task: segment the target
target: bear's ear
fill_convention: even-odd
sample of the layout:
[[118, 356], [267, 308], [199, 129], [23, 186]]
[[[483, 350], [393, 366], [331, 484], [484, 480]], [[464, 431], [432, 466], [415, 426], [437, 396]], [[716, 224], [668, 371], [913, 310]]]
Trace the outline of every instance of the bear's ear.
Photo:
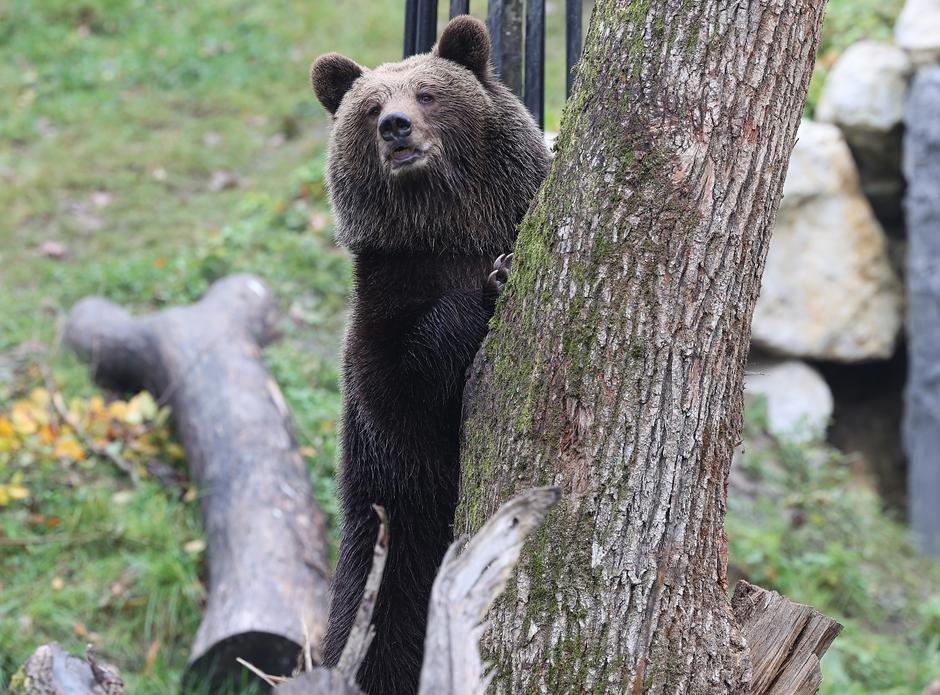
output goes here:
[[349, 90], [355, 80], [363, 74], [364, 69], [359, 65], [350, 59], [337, 53], [329, 53], [319, 57], [312, 65], [310, 75], [313, 89], [317, 97], [326, 110], [332, 115], [336, 112], [344, 96]]
[[457, 63], [469, 69], [482, 80], [489, 78], [491, 43], [486, 27], [482, 22], [468, 15], [463, 15], [454, 18], [446, 26], [440, 38], [433, 51], [434, 55]]

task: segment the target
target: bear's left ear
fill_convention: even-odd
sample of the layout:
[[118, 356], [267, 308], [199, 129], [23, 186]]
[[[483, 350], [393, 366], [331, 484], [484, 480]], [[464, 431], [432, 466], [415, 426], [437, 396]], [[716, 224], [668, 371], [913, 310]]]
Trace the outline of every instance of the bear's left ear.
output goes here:
[[463, 15], [454, 18], [446, 26], [438, 42], [433, 50], [433, 55], [455, 62], [469, 69], [482, 80], [489, 79], [491, 43], [486, 27], [482, 22], [468, 15]]
[[319, 57], [312, 65], [310, 75], [312, 87], [318, 99], [330, 114], [335, 114], [344, 96], [350, 89], [354, 81], [362, 75], [364, 71], [362, 67], [350, 59], [337, 53], [329, 53]]

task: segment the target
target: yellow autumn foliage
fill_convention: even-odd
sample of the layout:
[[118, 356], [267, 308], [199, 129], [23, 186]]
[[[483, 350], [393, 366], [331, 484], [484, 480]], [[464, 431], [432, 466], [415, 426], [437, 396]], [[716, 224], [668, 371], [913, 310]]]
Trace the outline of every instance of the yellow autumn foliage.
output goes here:
[[39, 463], [56, 463], [67, 466], [80, 462], [92, 465], [97, 460], [93, 453], [104, 448], [117, 450], [129, 463], [141, 466], [149, 458], [158, 457], [168, 461], [183, 459], [183, 450], [170, 437], [168, 423], [169, 409], [160, 407], [149, 393], [143, 392], [127, 400], [113, 400], [106, 403], [101, 396], [71, 399], [66, 407], [59, 394], [51, 394], [44, 388], [35, 388], [24, 398], [15, 401], [4, 410], [0, 409], [0, 507], [29, 498], [30, 488], [24, 481], [32, 467]]

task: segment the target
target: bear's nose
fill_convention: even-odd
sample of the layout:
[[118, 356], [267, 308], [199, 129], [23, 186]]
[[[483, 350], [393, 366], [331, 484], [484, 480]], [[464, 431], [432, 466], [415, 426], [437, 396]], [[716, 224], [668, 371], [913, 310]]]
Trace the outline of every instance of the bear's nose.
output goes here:
[[397, 139], [402, 139], [410, 135], [412, 131], [412, 123], [408, 116], [400, 112], [392, 112], [382, 117], [379, 123], [379, 131], [382, 138], [386, 141], [391, 141]]

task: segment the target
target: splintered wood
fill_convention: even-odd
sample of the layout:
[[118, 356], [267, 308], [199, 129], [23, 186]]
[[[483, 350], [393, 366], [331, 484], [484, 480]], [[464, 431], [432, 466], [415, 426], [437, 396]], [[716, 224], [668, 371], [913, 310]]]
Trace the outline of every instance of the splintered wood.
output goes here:
[[741, 580], [737, 585], [732, 600], [732, 606], [737, 623], [749, 647], [752, 673], [749, 695], [809, 695], [816, 692], [822, 680], [819, 661], [844, 627], [809, 606], [795, 603], [775, 592], [768, 591]]

